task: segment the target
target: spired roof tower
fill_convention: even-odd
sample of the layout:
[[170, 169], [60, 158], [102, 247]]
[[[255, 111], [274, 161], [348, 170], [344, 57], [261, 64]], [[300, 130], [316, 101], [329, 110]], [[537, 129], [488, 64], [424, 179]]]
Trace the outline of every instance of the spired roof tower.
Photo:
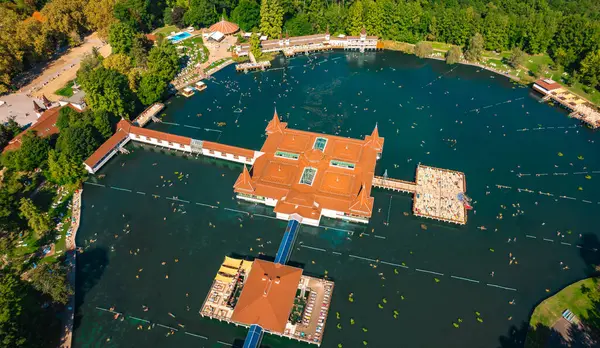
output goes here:
[[283, 122], [281, 122], [277, 113], [276, 109], [275, 109], [273, 118], [272, 119], [267, 126], [266, 129], [267, 134], [278, 133], [276, 132], [282, 133], [285, 128], [287, 127], [287, 123]]

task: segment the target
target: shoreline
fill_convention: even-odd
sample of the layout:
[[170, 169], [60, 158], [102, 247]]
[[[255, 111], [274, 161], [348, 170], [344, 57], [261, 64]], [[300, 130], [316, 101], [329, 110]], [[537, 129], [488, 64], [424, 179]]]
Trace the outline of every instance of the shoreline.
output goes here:
[[67, 238], [66, 244], [67, 252], [66, 251], [67, 262], [69, 269], [67, 276], [69, 282], [73, 289], [73, 293], [68, 302], [64, 313], [63, 322], [63, 328], [61, 336], [60, 345], [61, 348], [70, 348], [72, 343], [72, 338], [74, 318], [75, 308], [75, 296], [76, 270], [77, 248], [75, 238], [80, 225], [81, 209], [81, 201], [83, 188], [79, 188], [74, 192], [72, 202], [72, 211], [71, 224], [73, 232], [71, 236]]

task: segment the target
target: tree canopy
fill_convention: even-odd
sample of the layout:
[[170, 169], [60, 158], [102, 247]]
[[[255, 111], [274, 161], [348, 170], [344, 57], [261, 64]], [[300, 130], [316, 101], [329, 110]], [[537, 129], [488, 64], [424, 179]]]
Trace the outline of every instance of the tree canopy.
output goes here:
[[258, 28], [260, 21], [260, 6], [256, 1], [252, 0], [241, 0], [238, 5], [232, 12], [231, 16], [231, 20], [239, 25], [240, 28], [245, 31], [250, 31], [254, 28]]
[[89, 106], [94, 110], [104, 110], [112, 114], [122, 116], [130, 116], [135, 108], [135, 101], [134, 96], [130, 89], [127, 77], [114, 70], [102, 67], [98, 67], [87, 74], [86, 79], [80, 83], [86, 94]]

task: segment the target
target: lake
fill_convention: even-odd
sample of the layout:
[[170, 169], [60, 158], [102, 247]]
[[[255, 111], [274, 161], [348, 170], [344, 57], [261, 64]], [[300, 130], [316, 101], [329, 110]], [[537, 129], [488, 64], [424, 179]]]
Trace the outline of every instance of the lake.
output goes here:
[[[563, 287], [589, 275], [589, 265], [598, 261], [598, 233], [594, 219], [598, 211], [600, 156], [595, 133], [569, 117], [565, 110], [545, 104], [537, 93], [506, 78], [478, 68], [422, 59], [396, 52], [360, 53], [335, 52], [287, 59], [278, 57], [269, 71], [238, 75], [232, 65], [214, 75], [205, 91], [190, 98], [174, 97], [167, 102], [163, 122], [148, 126], [165, 132], [259, 150], [265, 138], [265, 128], [275, 109], [290, 128], [361, 138], [371, 133], [376, 123], [386, 143], [375, 174], [387, 172], [390, 177], [413, 181], [417, 163], [465, 172], [468, 194], [475, 204], [466, 226], [456, 226], [413, 217], [411, 195], [372, 189], [376, 204], [369, 226], [322, 219], [322, 227], [302, 226], [289, 263], [303, 268], [306, 274], [322, 277], [326, 274], [336, 283], [322, 346], [377, 347], [522, 347], [529, 316], [536, 304]], [[76, 244], [86, 250], [78, 256], [76, 325], [73, 344], [77, 347], [217, 347], [242, 342], [246, 329], [200, 317], [198, 312], [224, 256], [274, 257], [287, 222], [273, 219], [272, 209], [236, 201], [232, 187], [243, 166], [205, 158], [196, 158], [130, 143], [131, 154], [114, 157], [100, 172], [105, 178], [91, 177], [84, 187], [81, 225]], [[305, 347], [309, 345], [265, 334], [263, 347]], [[125, 315], [125, 320], [114, 320], [110, 308]], [[252, 218], [233, 210], [251, 211]], [[174, 196], [189, 203], [165, 199]]]

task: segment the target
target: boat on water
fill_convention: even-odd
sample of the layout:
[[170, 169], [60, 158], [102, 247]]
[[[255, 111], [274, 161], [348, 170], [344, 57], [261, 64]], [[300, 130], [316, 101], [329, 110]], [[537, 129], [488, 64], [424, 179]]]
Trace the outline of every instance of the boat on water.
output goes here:
[[484, 231], [488, 229], [484, 226], [480, 226], [477, 228]]

